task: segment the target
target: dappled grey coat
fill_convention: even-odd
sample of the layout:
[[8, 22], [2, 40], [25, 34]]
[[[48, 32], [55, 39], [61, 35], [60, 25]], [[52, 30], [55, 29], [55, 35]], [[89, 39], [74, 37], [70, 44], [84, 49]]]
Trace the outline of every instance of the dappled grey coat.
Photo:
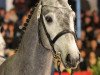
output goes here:
[[39, 4], [34, 11], [34, 13], [30, 16], [32, 16], [29, 22], [25, 33], [21, 42], [18, 52], [15, 54], [17, 55], [15, 55], [4, 62], [0, 67], [0, 75], [50, 75], [50, 71], [52, 62], [52, 53], [48, 50], [44, 49], [39, 42], [38, 37], [38, 24], [37, 15]]

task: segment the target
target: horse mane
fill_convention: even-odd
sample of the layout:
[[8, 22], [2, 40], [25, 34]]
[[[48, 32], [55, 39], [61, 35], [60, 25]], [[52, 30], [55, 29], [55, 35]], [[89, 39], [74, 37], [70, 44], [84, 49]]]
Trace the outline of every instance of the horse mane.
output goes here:
[[[34, 12], [36, 7], [38, 6], [39, 2], [39, 0], [38, 0], [36, 4], [31, 8], [26, 20], [26, 21], [22, 27], [20, 28], [18, 28], [22, 31], [22, 35], [21, 35], [19, 44], [20, 44], [24, 34], [25, 34], [27, 27], [28, 26]], [[19, 47], [19, 46], [18, 45], [18, 47]]]

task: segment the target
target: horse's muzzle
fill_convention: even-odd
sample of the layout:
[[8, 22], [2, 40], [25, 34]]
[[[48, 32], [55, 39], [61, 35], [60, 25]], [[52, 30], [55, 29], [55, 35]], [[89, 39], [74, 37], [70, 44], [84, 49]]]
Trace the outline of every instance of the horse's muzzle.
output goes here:
[[78, 65], [80, 61], [80, 53], [79, 56], [76, 58], [72, 58], [70, 54], [68, 54], [66, 58], [66, 61], [67, 65], [66, 66], [73, 69], [77, 68]]

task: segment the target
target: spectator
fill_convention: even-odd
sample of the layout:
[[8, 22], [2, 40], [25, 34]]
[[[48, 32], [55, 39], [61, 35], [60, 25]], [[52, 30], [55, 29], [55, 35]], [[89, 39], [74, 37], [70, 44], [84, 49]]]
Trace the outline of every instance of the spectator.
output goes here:
[[5, 10], [2, 8], [0, 8], [0, 26], [1, 26], [4, 20]]
[[100, 28], [100, 21], [99, 16], [95, 14], [97, 12], [94, 12], [93, 21], [93, 26], [95, 30], [98, 28]]
[[97, 42], [97, 48], [96, 53], [97, 57], [100, 57], [100, 33], [99, 33], [96, 38]]
[[4, 53], [5, 47], [6, 45], [2, 35], [1, 34], [0, 32], [0, 57], [4, 57]]
[[96, 52], [97, 47], [97, 43], [96, 40], [92, 40], [90, 43], [90, 50], [91, 50], [95, 52]]
[[99, 46], [100, 44], [100, 33], [98, 33], [96, 39]]
[[2, 31], [1, 31], [4, 38], [6, 42], [7, 48], [13, 48], [13, 44], [12, 44], [14, 37], [14, 24], [11, 20], [9, 23], [4, 23], [2, 29]]
[[94, 38], [94, 34], [93, 27], [90, 25], [89, 24], [86, 28], [86, 32], [87, 38], [89, 41], [93, 39]]
[[31, 7], [36, 5], [39, 0], [14, 0], [14, 2], [13, 3], [17, 12], [17, 14], [20, 20], [21, 20], [24, 15], [29, 11]]
[[27, 5], [26, 4], [25, 6], [26, 2], [25, 0], [14, 0], [13, 4], [14, 4], [17, 14], [20, 20], [21, 18], [22, 20], [22, 17], [28, 9]]
[[81, 10], [85, 12], [85, 11], [90, 10], [90, 6], [88, 1], [86, 0], [81, 0]]
[[87, 71], [87, 64], [86, 55], [87, 55], [85, 50], [81, 50], [80, 53], [82, 58], [80, 63], [79, 66], [81, 71]]
[[12, 9], [9, 11], [10, 15], [10, 21], [14, 21], [12, 22], [16, 23], [18, 19], [17, 13], [16, 15], [16, 10], [14, 9]]
[[6, 45], [4, 40], [0, 32], [0, 65], [5, 61], [4, 54], [5, 47]]
[[87, 16], [85, 16], [83, 20], [84, 20], [82, 25], [82, 29], [85, 30], [87, 26], [91, 25], [91, 17]]
[[87, 48], [87, 43], [88, 41], [86, 35], [86, 33], [83, 29], [81, 32], [81, 37], [80, 38], [82, 42], [85, 49]]
[[94, 52], [90, 52], [89, 57], [89, 61], [88, 70], [90, 70], [93, 74], [94, 75], [100, 75], [100, 63], [97, 62], [99, 62], [96, 57], [96, 54]]
[[79, 38], [77, 41], [77, 45], [80, 51], [81, 50], [83, 49], [83, 44], [81, 40]]
[[1, 32], [4, 38], [6, 38], [8, 34], [8, 23], [3, 23], [3, 25], [1, 29]]

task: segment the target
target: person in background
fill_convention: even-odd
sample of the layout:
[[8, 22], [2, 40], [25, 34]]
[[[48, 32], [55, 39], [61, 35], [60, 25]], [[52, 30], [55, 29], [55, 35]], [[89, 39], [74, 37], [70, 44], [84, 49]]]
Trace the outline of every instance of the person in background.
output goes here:
[[81, 10], [85, 12], [85, 11], [90, 10], [91, 7], [90, 6], [89, 2], [86, 0], [81, 0]]
[[15, 24], [18, 20], [18, 16], [17, 16], [15, 8], [14, 8], [9, 11], [10, 15], [9, 13], [10, 17], [11, 18], [9, 18], [11, 22], [12, 20]]
[[87, 27], [86, 25], [86, 35], [88, 36], [86, 36], [89, 41], [91, 41], [94, 37], [94, 33], [92, 25], [88, 25]]
[[82, 41], [84, 49], [85, 47], [85, 50], [88, 46], [87, 47], [88, 41], [86, 36], [86, 32], [83, 30], [82, 29], [81, 34], [80, 40]]
[[1, 33], [0, 34], [0, 66], [6, 59], [3, 57], [6, 55], [4, 55], [6, 44]]
[[81, 40], [79, 39], [75, 42], [77, 42], [78, 49], [81, 50], [83, 49], [83, 44]]
[[31, 7], [35, 7], [35, 6], [38, 2], [40, 0], [14, 0], [13, 3], [13, 4], [15, 7], [17, 14], [19, 18], [20, 21], [24, 15], [29, 11]]
[[8, 22], [7, 24], [6, 22], [2, 24], [1, 31], [3, 38], [6, 38], [8, 33]]
[[93, 75], [100, 75], [100, 60], [97, 59], [96, 55], [92, 50], [89, 55], [88, 66], [88, 70], [92, 72]]
[[96, 38], [97, 44], [97, 48], [96, 53], [97, 57], [100, 57], [100, 33], [98, 33]]
[[98, 28], [100, 28], [100, 19], [98, 14], [95, 10], [93, 13], [93, 26], [95, 30]]
[[0, 9], [0, 27], [4, 21], [4, 16], [6, 12], [5, 13], [5, 9], [1, 8]]
[[97, 41], [94, 39], [90, 41], [90, 50], [94, 51], [95, 53], [97, 49]]
[[9, 33], [7, 41], [7, 46], [11, 49], [13, 49], [13, 45], [14, 37], [14, 21], [13, 23], [12, 21], [8, 23], [8, 27]]
[[12, 49], [13, 48], [13, 44], [14, 34], [14, 22], [10, 21], [8, 23], [4, 23], [2, 27], [1, 32], [6, 42], [6, 48], [11, 48]]
[[87, 59], [86, 58], [87, 54], [85, 50], [82, 50], [81, 49], [80, 54], [82, 58], [81, 59], [81, 63], [80, 61], [79, 67], [80, 71], [87, 71]]

